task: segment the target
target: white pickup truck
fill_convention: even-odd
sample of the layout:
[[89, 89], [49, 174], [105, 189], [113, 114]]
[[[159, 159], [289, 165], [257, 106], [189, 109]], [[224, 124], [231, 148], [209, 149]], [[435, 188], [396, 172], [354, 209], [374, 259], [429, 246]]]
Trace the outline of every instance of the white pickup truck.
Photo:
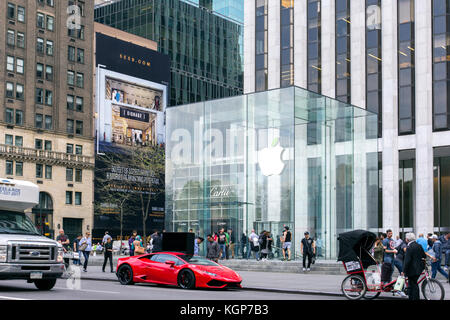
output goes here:
[[22, 279], [34, 284], [39, 290], [49, 290], [53, 288], [57, 279], [61, 277], [64, 271], [63, 256], [62, 247], [55, 241], [40, 235], [32, 222], [24, 212], [38, 204], [39, 196], [39, 191], [38, 186], [30, 182], [6, 179], [0, 179], [0, 280]]

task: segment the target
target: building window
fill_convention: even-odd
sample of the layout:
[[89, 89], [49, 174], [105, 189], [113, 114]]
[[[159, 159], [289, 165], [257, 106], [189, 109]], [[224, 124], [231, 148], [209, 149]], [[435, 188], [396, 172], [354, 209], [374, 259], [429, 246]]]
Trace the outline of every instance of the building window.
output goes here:
[[6, 67], [7, 71], [14, 72], [15, 58], [12, 56], [7, 56], [7, 65]]
[[450, 105], [449, 101], [450, 95], [450, 74], [448, 58], [450, 54], [450, 44], [449, 40], [450, 34], [450, 3], [443, 1], [433, 1], [433, 24], [434, 26], [432, 30], [433, 34], [433, 127], [434, 131], [446, 130], [450, 130]]
[[19, 110], [16, 110], [15, 113], [15, 124], [18, 125], [23, 125], [24, 120], [23, 111]]
[[36, 128], [38, 128], [42, 129], [43, 127], [43, 115], [41, 114], [36, 114], [35, 117], [35, 124]]
[[49, 90], [45, 90], [45, 104], [49, 106], [52, 106], [53, 98], [53, 92]]
[[82, 169], [76, 169], [75, 172], [75, 181], [78, 182], [82, 182]]
[[83, 121], [76, 121], [76, 134], [78, 135], [82, 135], [83, 133]]
[[81, 205], [82, 203], [82, 193], [80, 192], [75, 192], [75, 205]]
[[15, 32], [16, 31], [8, 29], [10, 30], [7, 31], [7, 45], [11, 46], [15, 46]]
[[36, 76], [38, 79], [42, 79], [43, 78], [44, 66], [43, 64], [37, 63], [36, 68]]
[[307, 77], [308, 89], [317, 93], [321, 93], [321, 22], [321, 0], [308, 0], [307, 17], [307, 56], [308, 70]]
[[47, 21], [46, 19], [47, 25], [47, 30], [52, 31], [54, 30], [54, 17], [47, 15], [46, 17]]
[[45, 179], [52, 179], [52, 166], [48, 165], [46, 165], [45, 168]]
[[7, 18], [10, 19], [15, 19], [15, 14], [16, 6], [14, 4], [10, 3], [8, 3], [7, 12]]
[[16, 176], [23, 176], [23, 162], [16, 162]]
[[13, 161], [7, 160], [6, 159], [6, 164], [5, 169], [6, 169], [5, 171], [6, 175], [11, 175], [15, 174], [13, 172], [13, 165], [14, 165]]
[[17, 18], [19, 22], [25, 22], [26, 15], [25, 14], [25, 8], [20, 6], [18, 6], [17, 11]]
[[68, 60], [74, 62], [75, 62], [75, 47], [69, 46], [68, 47]]
[[72, 205], [73, 197], [73, 192], [71, 191], [66, 191], [66, 204], [71, 205]]
[[23, 147], [23, 137], [21, 136], [15, 136], [15, 146], [19, 147]]
[[5, 144], [7, 145], [11, 145], [12, 147], [13, 143], [14, 137], [13, 135], [5, 134]]
[[285, 87], [289, 86], [293, 84], [294, 76], [294, 54], [294, 0], [280, 0], [281, 9], [280, 13], [281, 27], [281, 37], [280, 41], [281, 45], [280, 59], [281, 67], [281, 79], [280, 81], [281, 87]]
[[77, 73], [76, 76], [76, 86], [80, 88], [83, 88], [84, 86], [84, 74], [80, 73]]
[[35, 149], [42, 150], [43, 146], [43, 141], [40, 139], [35, 139]]
[[76, 100], [76, 111], [83, 112], [83, 98], [81, 97], [77, 97]]
[[67, 120], [67, 133], [72, 134], [74, 133], [74, 120], [68, 119]]
[[84, 40], [85, 38], [85, 28], [82, 24], [78, 30], [78, 34], [77, 35], [79, 39]]
[[21, 48], [25, 48], [25, 34], [21, 32], [17, 32], [17, 47]]
[[67, 109], [70, 110], [74, 110], [74, 96], [72, 95], [67, 95]]
[[36, 178], [42, 178], [43, 176], [43, 165], [41, 164], [36, 164]]
[[54, 5], [54, 0], [47, 0], [47, 5], [51, 6], [52, 8]]
[[415, 62], [414, 23], [414, 0], [398, 0], [398, 77], [399, 81], [398, 104], [398, 126], [399, 134], [413, 134], [415, 131], [415, 82], [414, 76], [415, 72]]
[[44, 104], [44, 90], [40, 88], [36, 88], [36, 103], [40, 104]]
[[6, 97], [9, 98], [14, 98], [14, 83], [8, 82], [6, 82]]
[[37, 27], [43, 29], [45, 29], [45, 15], [41, 13], [37, 13]]
[[44, 39], [40, 38], [37, 38], [37, 45], [36, 49], [37, 53], [43, 54], [44, 52]]
[[45, 129], [48, 130], [52, 130], [52, 116], [46, 115], [45, 118]]
[[350, 9], [350, 0], [337, 0], [336, 3], [336, 99], [346, 103], [351, 103], [351, 32]]
[[268, 47], [268, 9], [267, 0], [256, 0], [256, 20], [255, 24], [256, 34], [256, 43], [255, 78], [256, 78], [255, 87], [256, 91], [262, 91], [267, 90], [268, 86]]
[[5, 113], [5, 122], [10, 124], [14, 123], [14, 109], [8, 108], [6, 108]]
[[16, 84], [16, 99], [20, 100], [24, 100], [24, 86], [21, 84]]
[[48, 65], [46, 67], [46, 80], [49, 81], [53, 81], [53, 67]]
[[54, 51], [53, 41], [49, 40], [47, 40], [46, 43], [46, 51], [47, 55], [52, 56], [53, 56], [53, 49]]
[[[415, 200], [415, 156], [413, 155], [414, 151], [408, 151], [400, 151], [399, 156], [400, 159], [399, 164], [399, 206], [400, 226], [401, 232], [408, 232], [407, 228], [413, 228], [414, 224]], [[407, 156], [403, 156], [404, 153]]]
[[80, 145], [76, 145], [75, 150], [75, 154], [80, 155], [84, 154], [83, 153], [82, 151], [83, 147]]
[[68, 71], [67, 74], [67, 82], [69, 86], [70, 84], [72, 87], [75, 83], [75, 73], [72, 71]]
[[84, 64], [84, 50], [82, 49], [77, 49], [77, 62], [80, 63]]
[[73, 154], [73, 144], [67, 144], [66, 147], [66, 153], [71, 154]]
[[17, 58], [16, 61], [16, 72], [19, 74], [24, 74], [24, 60], [20, 58]]
[[45, 147], [44, 147], [46, 151], [51, 151], [52, 149], [52, 141], [46, 140], [45, 141]]
[[445, 230], [450, 226], [450, 148], [448, 147], [434, 148], [434, 231], [437, 233], [441, 233], [449, 230]]
[[73, 181], [73, 170], [75, 169], [71, 168], [66, 168], [66, 181]]

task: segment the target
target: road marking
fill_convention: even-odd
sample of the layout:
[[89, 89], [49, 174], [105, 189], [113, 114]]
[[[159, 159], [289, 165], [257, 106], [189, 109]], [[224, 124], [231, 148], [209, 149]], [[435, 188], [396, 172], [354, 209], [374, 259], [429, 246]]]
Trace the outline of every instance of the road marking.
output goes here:
[[30, 300], [32, 299], [18, 298], [14, 297], [0, 296], [0, 299], [11, 300]]
[[93, 290], [87, 289], [78, 289], [80, 290], [67, 288], [59, 287], [55, 287], [55, 289], [67, 290], [72, 291], [82, 291], [95, 293], [99, 293], [116, 294], [120, 294], [120, 292], [108, 291]]

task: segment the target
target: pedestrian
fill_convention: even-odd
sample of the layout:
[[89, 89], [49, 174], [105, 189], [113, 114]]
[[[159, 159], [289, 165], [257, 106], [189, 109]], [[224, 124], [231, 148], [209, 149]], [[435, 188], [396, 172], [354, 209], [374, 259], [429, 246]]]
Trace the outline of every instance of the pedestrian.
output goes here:
[[426, 251], [424, 252], [426, 252], [431, 249], [433, 245], [432, 236], [433, 234], [432, 233], [428, 233], [427, 236], [427, 242], [428, 246]]
[[162, 234], [160, 234], [156, 229], [153, 235], [152, 233], [152, 244], [153, 246], [152, 253], [159, 252], [163, 251], [162, 250]]
[[227, 257], [228, 259], [231, 252], [231, 258], [234, 259], [235, 257], [235, 237], [232, 229], [230, 227], [227, 232], [229, 236], [229, 250], [227, 250]]
[[261, 260], [267, 260], [267, 259], [272, 248], [272, 243], [273, 239], [271, 238], [270, 233], [269, 231], [264, 231], [262, 234], [261, 238], [260, 236], [261, 242]]
[[213, 261], [217, 263], [219, 258], [220, 252], [221, 250], [219, 244], [216, 242], [211, 234], [210, 234], [208, 235], [207, 236], [207, 242], [208, 240], [207, 247], [207, 251], [206, 258]]
[[441, 264], [442, 252], [441, 250], [442, 244], [437, 235], [432, 235], [431, 239], [433, 243], [432, 250], [434, 253], [434, 258], [432, 264], [431, 262], [432, 272], [432, 279], [436, 278], [437, 272], [440, 272], [449, 282], [449, 276], [447, 272], [442, 269]]
[[405, 253], [403, 273], [408, 278], [408, 282], [409, 286], [408, 295], [410, 300], [420, 300], [420, 295], [419, 288], [417, 282], [420, 275], [424, 269], [424, 260], [426, 257], [425, 253], [421, 245], [416, 242], [414, 233], [407, 233], [406, 236], [407, 248]]
[[373, 252], [374, 258], [377, 263], [377, 264], [381, 264], [383, 262], [384, 248], [382, 242], [382, 235], [378, 236], [380, 237], [377, 237], [374, 245]]
[[248, 244], [249, 246], [247, 235], [243, 232], [241, 236], [240, 242], [241, 250], [241, 254], [243, 259], [246, 258], [248, 259], [248, 250], [249, 252]]
[[395, 243], [395, 247], [401, 246], [400, 245], [403, 241], [398, 234], [396, 237]]
[[[63, 229], [60, 229], [59, 234], [56, 238], [56, 241], [61, 244], [65, 255], [67, 253], [70, 251], [70, 243], [69, 238], [65, 234]], [[69, 267], [70, 259], [71, 258], [63, 258], [66, 269]]]
[[137, 232], [135, 229], [132, 233], [132, 234], [128, 241], [129, 247], [130, 251], [129, 249], [130, 256], [134, 256], [134, 246], [133, 244], [135, 240], [136, 235], [137, 237]]
[[219, 246], [220, 250], [220, 258], [221, 260], [225, 259], [227, 250], [226, 251], [227, 241], [227, 236], [225, 233], [223, 228], [222, 227], [219, 231], [217, 242]]
[[194, 246], [194, 255], [199, 255], [199, 246], [204, 240], [205, 239], [201, 237], [197, 237], [196, 239], [195, 237]]
[[450, 233], [447, 232], [439, 237], [439, 241], [440, 240], [442, 244], [441, 246], [442, 254], [444, 257], [444, 270], [447, 272], [449, 272], [450, 262]]
[[113, 261], [112, 263], [113, 251], [112, 238], [110, 237], [111, 238], [107, 238], [106, 242], [104, 245], [104, 260], [102, 270], [104, 273], [107, 262], [108, 259], [110, 263], [111, 274], [113, 271], [114, 273], [113, 268]]
[[82, 251], [84, 259], [83, 271], [87, 273], [87, 269], [89, 257], [92, 250], [92, 240], [90, 232], [86, 232], [84, 237], [80, 240], [79, 244], [80, 246], [80, 250]]
[[134, 253], [137, 255], [141, 255], [145, 253], [145, 248], [143, 247], [143, 243], [141, 237], [142, 236], [137, 235], [133, 243], [134, 249]]
[[[312, 263], [312, 258], [315, 253], [315, 245], [313, 240], [310, 236], [308, 231], [307, 230], [304, 234], [305, 237], [301, 240], [300, 252], [302, 252], [303, 256], [303, 271], [310, 271], [311, 261]], [[306, 266], [306, 259], [308, 259], [308, 263]]]
[[394, 266], [397, 268], [399, 273], [401, 274], [403, 271], [404, 257], [406, 250], [406, 243], [403, 241], [399, 242], [396, 242], [400, 244], [395, 248], [397, 250], [397, 254], [395, 256], [394, 262]]
[[112, 237], [110, 236], [108, 231], [105, 231], [105, 234], [102, 240], [102, 243], [100, 244], [104, 245], [107, 241], [107, 239], [111, 239], [112, 241]]
[[418, 238], [417, 238], [416, 242], [421, 245], [425, 253], [426, 252], [428, 251], [428, 245], [427, 238], [426, 240], [423, 233], [420, 233]]
[[78, 253], [78, 259], [74, 258], [76, 257], [74, 256], [73, 263], [75, 265], [80, 265], [81, 267], [81, 259], [82, 253], [79, 248], [80, 248], [79, 243], [82, 237], [82, 235], [80, 234], [78, 234], [76, 239], [74, 241], [73, 240], [72, 247], [75, 256], [75, 252], [77, 255]]
[[395, 248], [395, 242], [392, 237], [393, 233], [391, 229], [386, 230], [386, 237], [383, 241], [384, 252], [382, 269], [381, 276], [381, 283], [387, 283], [391, 282], [394, 269], [394, 259], [397, 252]]
[[286, 260], [286, 252], [287, 250], [288, 260], [289, 262], [291, 259], [291, 248], [292, 234], [288, 226], [285, 226], [284, 228], [282, 240], [283, 246], [282, 248], [283, 260]]
[[254, 253], [256, 260], [259, 260], [259, 237], [256, 233], [254, 229], [252, 229], [252, 231], [249, 237], [249, 240], [251, 248], [251, 252], [255, 252]]

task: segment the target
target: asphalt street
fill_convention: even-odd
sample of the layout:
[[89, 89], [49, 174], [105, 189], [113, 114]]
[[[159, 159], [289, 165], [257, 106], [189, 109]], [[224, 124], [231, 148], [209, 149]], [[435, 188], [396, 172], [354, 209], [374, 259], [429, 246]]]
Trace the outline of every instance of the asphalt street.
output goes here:
[[38, 291], [33, 284], [18, 280], [16, 281], [0, 281], [0, 300], [113, 300], [214, 300], [218, 301], [237, 300], [343, 300], [346, 298], [342, 297], [319, 295], [293, 294], [287, 293], [267, 292], [244, 290], [215, 290], [207, 289], [183, 290], [175, 287], [161, 286], [150, 284], [138, 284], [130, 286], [124, 286], [117, 282], [107, 281], [81, 280], [79, 289], [72, 289], [64, 279], [59, 279], [54, 288], [50, 291]]

